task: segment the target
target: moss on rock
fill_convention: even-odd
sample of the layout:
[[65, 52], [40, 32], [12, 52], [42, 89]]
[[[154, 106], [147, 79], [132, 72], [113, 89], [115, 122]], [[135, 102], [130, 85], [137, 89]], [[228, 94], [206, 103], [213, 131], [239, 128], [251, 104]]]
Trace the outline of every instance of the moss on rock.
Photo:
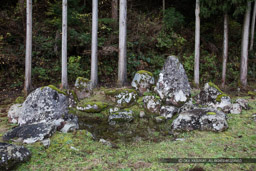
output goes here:
[[108, 107], [109, 105], [107, 103], [99, 101], [88, 101], [84, 100], [84, 101], [79, 102], [77, 106], [77, 109], [88, 113], [97, 113], [102, 111]]
[[41, 91], [42, 90], [46, 87], [48, 87], [56, 91], [61, 94], [66, 95], [67, 95], [66, 90], [61, 90], [56, 87], [57, 86], [52, 85], [48, 85], [48, 86], [41, 87]]
[[25, 100], [26, 99], [22, 96], [20, 96], [16, 98], [15, 102], [16, 104], [20, 104], [24, 102]]
[[207, 112], [207, 115], [216, 115], [216, 113], [214, 112]]
[[153, 76], [154, 75], [150, 72], [145, 70], [141, 70], [136, 72], [139, 74], [146, 74], [151, 76], [152, 78]]

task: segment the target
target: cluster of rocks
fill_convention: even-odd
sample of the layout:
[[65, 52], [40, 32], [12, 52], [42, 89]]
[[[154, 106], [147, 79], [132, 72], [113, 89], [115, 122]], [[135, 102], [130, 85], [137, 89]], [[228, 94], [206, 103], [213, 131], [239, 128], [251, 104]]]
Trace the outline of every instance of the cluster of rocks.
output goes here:
[[[28, 144], [40, 141], [46, 146], [50, 145], [50, 138], [57, 130], [65, 133], [79, 128], [78, 120], [79, 116], [86, 116], [86, 120], [97, 121], [107, 121], [110, 127], [119, 124], [132, 122], [136, 117], [143, 118], [147, 117], [155, 119], [156, 124], [161, 123], [173, 118], [174, 114], [178, 116], [173, 121], [171, 127], [173, 131], [181, 131], [202, 130], [219, 132], [228, 129], [226, 113], [232, 113], [237, 114], [241, 113], [242, 109], [249, 109], [248, 102], [243, 99], [238, 99], [232, 104], [231, 98], [220, 90], [217, 86], [212, 83], [206, 83], [204, 87], [198, 95], [193, 98], [191, 96], [191, 88], [183, 66], [175, 56], [168, 57], [156, 83], [152, 73], [142, 70], [137, 72], [131, 84], [133, 89], [126, 88], [114, 89], [105, 89], [98, 99], [90, 98], [94, 93], [89, 80], [81, 77], [77, 78], [74, 90], [70, 91], [62, 91], [53, 86], [49, 86], [38, 88], [30, 94], [22, 104], [15, 104], [11, 106], [8, 113], [9, 121], [19, 125], [3, 135], [3, 140], [7, 141], [13, 140]], [[14, 163], [20, 161], [24, 161], [29, 158], [30, 153], [26, 148], [0, 143], [0, 154], [1, 160], [0, 167], [8, 168], [10, 162]], [[141, 110], [137, 116], [132, 108], [136, 104]], [[2, 150], [7, 148], [7, 152]]]

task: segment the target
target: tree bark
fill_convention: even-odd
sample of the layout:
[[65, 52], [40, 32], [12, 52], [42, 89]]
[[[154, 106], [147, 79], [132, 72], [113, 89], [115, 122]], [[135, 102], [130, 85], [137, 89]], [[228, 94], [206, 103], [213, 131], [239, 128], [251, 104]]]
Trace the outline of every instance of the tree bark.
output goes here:
[[62, 71], [61, 88], [64, 89], [68, 89], [68, 85], [67, 68], [67, 0], [63, 0], [62, 8]]
[[254, 1], [254, 6], [252, 19], [251, 26], [251, 37], [250, 46], [250, 50], [253, 50], [254, 41], [254, 37], [255, 25], [256, 9], [256, 1]]
[[195, 37], [195, 53], [194, 70], [194, 82], [197, 87], [199, 87], [199, 69], [200, 53], [200, 1], [198, 0], [196, 0], [196, 5], [195, 14], [196, 20]]
[[114, 24], [116, 25], [118, 21], [118, 0], [112, 0], [112, 5], [111, 3], [112, 8], [111, 6], [112, 14], [112, 19], [114, 20]]
[[162, 4], [163, 2], [163, 14], [164, 12], [166, 7], [165, 0], [163, 0]]
[[127, 52], [126, 48], [127, 44], [127, 7], [127, 0], [120, 0], [120, 5], [119, 24], [119, 53], [118, 72], [118, 85], [120, 86], [124, 86], [125, 83], [127, 78], [127, 56], [126, 52]]
[[31, 92], [32, 88], [31, 77], [32, 53], [32, 0], [27, 0], [26, 9], [27, 22], [26, 23], [26, 50], [25, 67], [25, 80], [24, 91], [25, 95], [27, 95]]
[[223, 89], [225, 88], [226, 76], [226, 70], [228, 55], [228, 15], [226, 12], [224, 15], [224, 31], [223, 46], [223, 59], [222, 74], [222, 85], [221, 85]]
[[98, 82], [98, 65], [97, 67], [98, 59], [97, 52], [98, 40], [97, 36], [98, 28], [98, 0], [93, 0], [93, 4], [92, 21], [92, 42], [91, 63], [91, 84], [93, 88], [97, 86]]
[[247, 86], [247, 81], [248, 63], [248, 52], [249, 34], [250, 20], [251, 6], [251, 2], [247, 2], [247, 7], [246, 12], [244, 18], [243, 30], [241, 50], [241, 57], [240, 74], [240, 81], [243, 88], [246, 88]]

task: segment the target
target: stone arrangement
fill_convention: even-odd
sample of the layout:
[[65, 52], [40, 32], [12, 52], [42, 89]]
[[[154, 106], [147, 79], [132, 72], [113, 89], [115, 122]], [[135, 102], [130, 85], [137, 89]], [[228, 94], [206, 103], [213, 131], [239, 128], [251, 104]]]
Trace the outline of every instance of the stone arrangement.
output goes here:
[[[244, 110], [249, 110], [248, 101], [244, 99], [238, 99], [233, 103], [228, 95], [222, 92], [217, 86], [212, 83], [206, 83], [198, 95], [191, 97], [191, 88], [183, 66], [175, 56], [170, 56], [167, 59], [156, 83], [152, 73], [143, 70], [136, 73], [130, 87], [124, 88], [101, 89], [93, 91], [90, 84], [90, 80], [81, 77], [77, 78], [75, 85], [73, 90], [62, 91], [53, 86], [49, 86], [38, 88], [29, 95], [23, 103], [15, 104], [11, 106], [8, 112], [9, 122], [18, 123], [18, 126], [7, 132], [3, 137], [4, 141], [15, 140], [24, 143], [31, 144], [39, 141], [43, 143], [46, 147], [50, 145], [50, 138], [56, 131], [60, 131], [64, 133], [78, 129], [80, 122], [103, 123], [107, 123], [109, 127], [114, 127], [140, 121], [142, 126], [145, 119], [152, 119], [155, 124], [169, 124], [171, 131], [189, 131], [196, 130], [220, 132], [228, 129], [227, 117], [227, 113], [239, 114]], [[0, 155], [1, 159], [0, 168], [8, 168], [17, 162], [25, 161], [30, 158], [30, 153], [26, 148], [3, 143], [0, 143]], [[107, 140], [101, 139], [102, 144]], [[174, 115], [176, 115], [177, 117], [172, 121]], [[7, 150], [11, 148], [11, 153]], [[165, 122], [169, 120], [173, 122]], [[129, 133], [129, 129], [125, 130]]]

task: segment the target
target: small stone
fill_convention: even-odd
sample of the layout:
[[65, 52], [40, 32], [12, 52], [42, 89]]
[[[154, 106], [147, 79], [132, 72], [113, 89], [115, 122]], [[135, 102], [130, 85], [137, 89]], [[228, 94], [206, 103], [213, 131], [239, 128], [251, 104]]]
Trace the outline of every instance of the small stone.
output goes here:
[[154, 86], [155, 81], [152, 73], [151, 73], [147, 71], [141, 70], [136, 73], [134, 77], [131, 85], [138, 91], [141, 96], [144, 92], [149, 92], [152, 86], [153, 84]]
[[11, 106], [8, 112], [9, 123], [10, 122], [15, 124], [18, 123], [18, 119], [20, 114], [20, 112], [22, 108], [22, 104], [15, 104]]
[[133, 115], [133, 111], [131, 110], [121, 110], [119, 111], [110, 113], [108, 120], [109, 124], [111, 125], [115, 125], [117, 123], [131, 122], [134, 118]]
[[154, 96], [145, 96], [143, 97], [144, 109], [148, 112], [153, 114], [157, 114], [159, 115], [160, 113], [161, 103], [160, 99], [158, 99]]
[[77, 96], [77, 97], [79, 100], [90, 97], [93, 92], [91, 85], [91, 81], [87, 79], [82, 77], [78, 77], [76, 80], [75, 85], [75, 92]]
[[46, 139], [45, 139], [40, 142], [42, 143], [44, 147], [48, 148], [50, 145], [50, 138]]
[[111, 142], [104, 139], [100, 139], [99, 142], [107, 146], [112, 147], [112, 143]]
[[232, 104], [232, 109], [231, 107], [230, 113], [235, 114], [241, 114], [242, 110], [242, 106], [241, 108], [240, 104], [236, 103], [234, 104]]
[[156, 124], [157, 123], [161, 123], [165, 121], [165, 117], [161, 116], [159, 116], [155, 117]]
[[18, 146], [10, 144], [0, 142], [0, 170], [11, 170], [12, 168], [13, 167], [20, 163], [25, 162], [29, 160], [31, 156], [31, 152], [26, 148], [22, 146]]
[[172, 106], [162, 106], [160, 110], [160, 115], [164, 117], [166, 118], [164, 119], [171, 119], [176, 112], [177, 114], [178, 109], [176, 107]]
[[237, 103], [243, 108], [241, 109], [249, 110], [248, 100], [244, 99], [237, 99], [236, 102]]
[[144, 111], [140, 111], [140, 116], [139, 114], [140, 118], [146, 117], [145, 116], [145, 112]]

